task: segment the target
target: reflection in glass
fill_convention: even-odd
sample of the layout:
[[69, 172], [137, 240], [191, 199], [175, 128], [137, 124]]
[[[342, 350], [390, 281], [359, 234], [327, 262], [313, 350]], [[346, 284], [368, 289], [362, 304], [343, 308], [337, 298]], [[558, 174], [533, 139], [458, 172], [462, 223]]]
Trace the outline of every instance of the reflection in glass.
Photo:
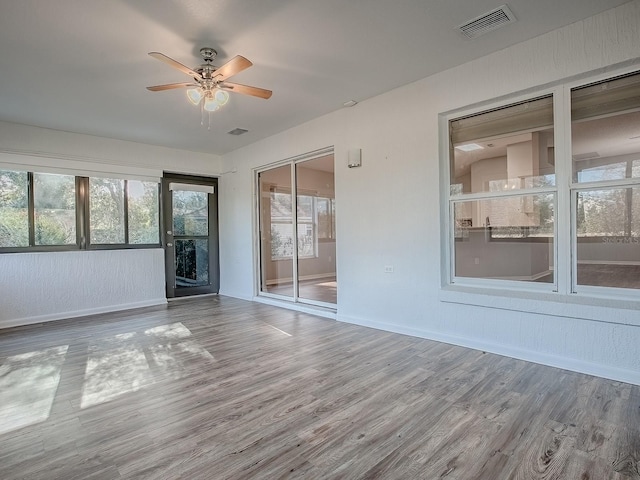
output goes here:
[[173, 198], [173, 218], [174, 223], [173, 227], [174, 235], [201, 236], [205, 236], [209, 234], [208, 217], [208, 194], [204, 192], [172, 190]]
[[571, 95], [573, 178], [574, 182], [590, 182], [640, 178], [640, 74], [636, 74], [612, 79], [572, 90]]
[[293, 296], [293, 259], [294, 237], [292, 211], [291, 176], [291, 165], [286, 165], [259, 173], [260, 208], [261, 283], [260, 287], [261, 291], [291, 297]]
[[572, 138], [574, 181], [582, 183], [587, 182], [606, 181], [640, 177], [640, 137], [633, 139], [633, 132], [640, 132], [640, 112], [632, 112], [588, 120], [574, 121], [572, 125]]
[[577, 205], [577, 285], [605, 286], [624, 288], [640, 288], [640, 187], [629, 187], [625, 188], [613, 188], [578, 192]]
[[175, 255], [176, 263], [175, 270], [176, 288], [202, 286], [209, 285], [209, 264], [208, 239], [175, 239]]
[[29, 246], [28, 203], [28, 179], [27, 172], [23, 172], [0, 170], [0, 247], [24, 247]]
[[90, 213], [90, 240], [92, 244], [120, 244], [125, 243], [124, 198], [124, 180], [120, 179], [90, 177], [89, 181]]
[[334, 155], [328, 155], [301, 162], [296, 164], [297, 215], [298, 251], [298, 294], [300, 299], [333, 304], [337, 303], [336, 256], [335, 213]]
[[454, 203], [455, 241], [455, 276], [460, 277], [485, 278], [554, 283], [553, 261], [554, 255], [554, 194], [545, 194], [512, 196]]
[[75, 177], [68, 175], [61, 175], [33, 173], [34, 187], [34, 201], [35, 245], [67, 245], [76, 243], [76, 225], [75, 204], [76, 200]]
[[553, 124], [553, 105], [550, 96], [467, 117], [450, 121], [451, 151], [451, 195], [470, 193], [507, 191], [555, 185], [554, 135]]

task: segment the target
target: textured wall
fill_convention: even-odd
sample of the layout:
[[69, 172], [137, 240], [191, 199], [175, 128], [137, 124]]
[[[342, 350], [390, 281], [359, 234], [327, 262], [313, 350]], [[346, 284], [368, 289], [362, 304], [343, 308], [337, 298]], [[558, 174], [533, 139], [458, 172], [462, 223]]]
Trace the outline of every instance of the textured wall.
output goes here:
[[121, 309], [165, 303], [164, 260], [163, 249], [152, 249], [84, 251], [7, 254], [0, 256], [0, 328], [11, 326]]
[[[640, 38], [640, 0], [623, 6], [417, 82], [328, 115], [224, 156], [224, 170], [239, 169], [221, 182], [221, 293], [246, 298], [254, 296], [254, 262], [252, 168], [334, 144], [336, 161], [338, 319], [441, 340], [640, 384], [640, 326], [638, 302], [618, 309], [614, 301], [605, 306], [576, 305], [566, 299], [528, 300], [506, 294], [497, 303], [492, 296], [467, 296], [475, 305], [460, 304], [460, 296], [446, 296], [441, 288], [441, 248], [438, 117], [441, 113], [507, 96], [575, 76], [608, 70], [614, 65], [638, 61]], [[362, 148], [362, 168], [347, 169], [347, 150]], [[384, 265], [394, 265], [394, 274], [384, 274]]]

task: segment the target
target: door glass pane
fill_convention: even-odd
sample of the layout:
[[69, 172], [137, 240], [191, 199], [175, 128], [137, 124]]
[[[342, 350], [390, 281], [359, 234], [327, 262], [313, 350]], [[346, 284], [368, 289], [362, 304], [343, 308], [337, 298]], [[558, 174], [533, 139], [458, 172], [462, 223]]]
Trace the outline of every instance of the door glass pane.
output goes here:
[[293, 297], [293, 256], [294, 238], [292, 208], [291, 179], [291, 165], [287, 165], [259, 173], [260, 209], [260, 228], [261, 268], [261, 291]]
[[208, 221], [208, 194], [204, 192], [172, 190], [173, 200], [173, 227], [174, 235], [201, 236], [208, 235], [209, 230]]
[[28, 176], [26, 172], [0, 170], [0, 247], [25, 247], [29, 246], [28, 206]]
[[332, 154], [296, 164], [297, 220], [298, 244], [298, 286], [300, 299], [305, 299], [333, 304], [337, 303], [336, 255], [335, 216], [334, 159]]
[[627, 188], [613, 188], [578, 192], [577, 211], [577, 285], [605, 286], [623, 288], [640, 288], [640, 187], [631, 187]]
[[454, 243], [455, 259], [455, 276], [462, 277], [482, 278], [553, 283], [554, 235], [554, 194], [541, 194], [537, 195], [524, 195], [454, 203], [455, 239]]
[[175, 279], [176, 288], [204, 286], [209, 284], [209, 264], [208, 239], [175, 239], [175, 246], [176, 272]]
[[76, 216], [75, 207], [76, 201], [75, 176], [63, 175], [33, 173], [34, 187], [34, 197], [35, 245], [67, 245], [76, 243]]
[[128, 196], [128, 208], [129, 244], [157, 244], [160, 242], [159, 237], [159, 200], [158, 195], [159, 187], [158, 183], [154, 182], [136, 181], [130, 180], [127, 182]]
[[125, 243], [124, 200], [124, 180], [119, 179], [99, 178], [90, 177], [89, 181], [90, 199], [90, 240], [92, 244], [120, 244]]

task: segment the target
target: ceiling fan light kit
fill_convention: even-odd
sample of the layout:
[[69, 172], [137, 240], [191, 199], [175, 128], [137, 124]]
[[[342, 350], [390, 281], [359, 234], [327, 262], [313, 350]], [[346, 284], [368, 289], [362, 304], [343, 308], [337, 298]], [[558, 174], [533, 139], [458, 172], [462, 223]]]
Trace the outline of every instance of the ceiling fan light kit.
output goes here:
[[[250, 86], [227, 82], [228, 78], [252, 66], [251, 62], [243, 56], [238, 55], [220, 67], [216, 67], [212, 63], [218, 53], [212, 48], [206, 47], [199, 50], [204, 62], [193, 70], [182, 64], [159, 52], [150, 52], [149, 55], [192, 77], [194, 82], [186, 82], [152, 86], [146, 88], [151, 91], [161, 91], [180, 88], [187, 88], [187, 98], [191, 104], [201, 107], [202, 117], [202, 123], [204, 123], [204, 111], [209, 113], [217, 111], [229, 101], [228, 91], [265, 99], [271, 98], [272, 91]], [[209, 115], [209, 129], [211, 120]]]

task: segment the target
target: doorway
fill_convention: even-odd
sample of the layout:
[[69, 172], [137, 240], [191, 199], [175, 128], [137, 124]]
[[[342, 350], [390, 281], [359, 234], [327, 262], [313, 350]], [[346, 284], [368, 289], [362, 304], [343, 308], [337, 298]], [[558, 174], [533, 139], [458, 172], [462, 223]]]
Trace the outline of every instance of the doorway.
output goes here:
[[165, 252], [166, 292], [167, 298], [216, 293], [219, 291], [219, 268], [217, 179], [212, 178], [171, 174], [165, 174], [162, 181], [163, 201], [163, 232]]

